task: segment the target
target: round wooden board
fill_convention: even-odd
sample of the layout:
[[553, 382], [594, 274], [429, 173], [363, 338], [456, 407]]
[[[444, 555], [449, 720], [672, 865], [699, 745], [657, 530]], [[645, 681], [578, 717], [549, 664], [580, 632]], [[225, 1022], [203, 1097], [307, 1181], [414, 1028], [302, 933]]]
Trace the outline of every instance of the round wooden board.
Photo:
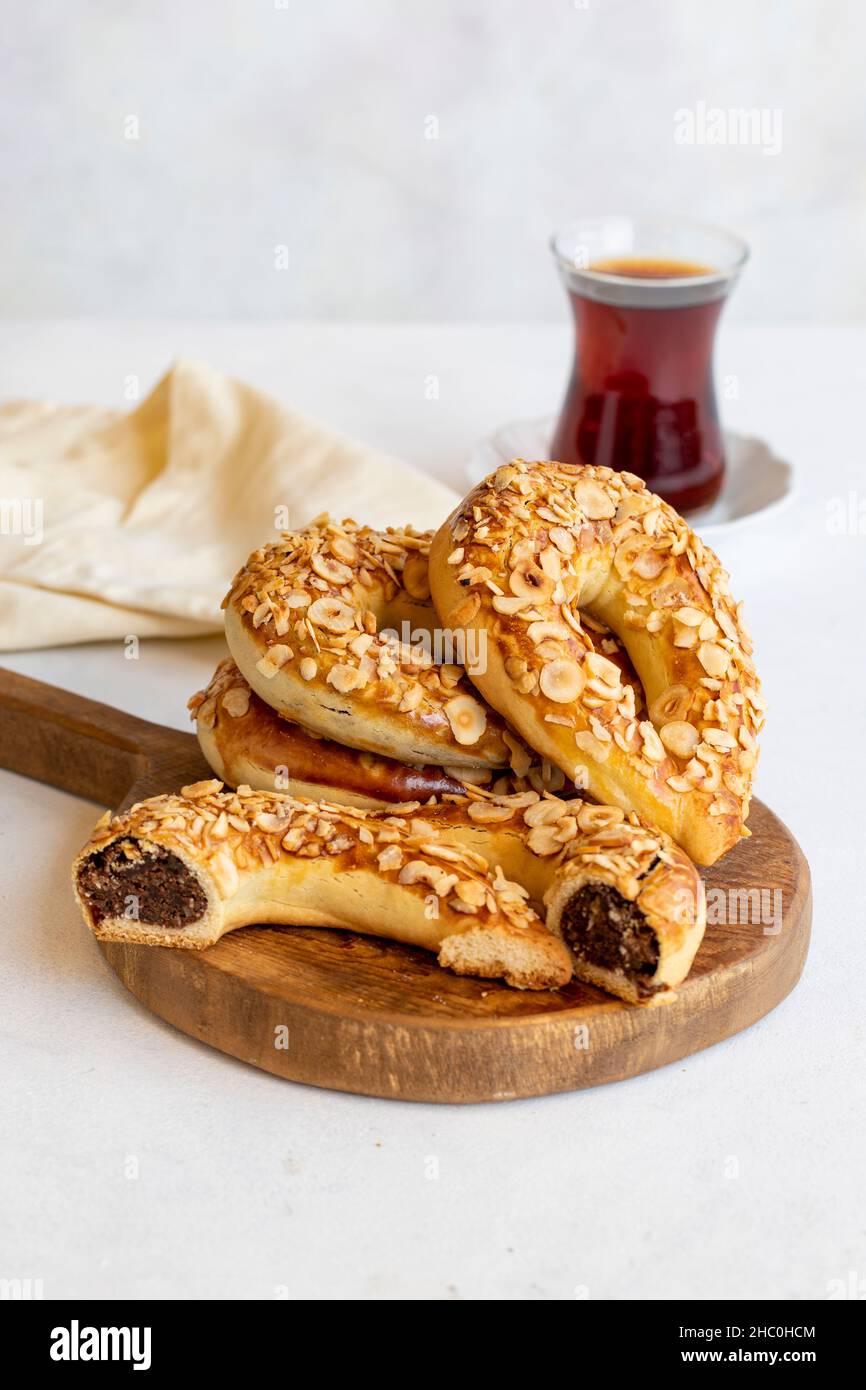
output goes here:
[[[576, 982], [559, 992], [531, 993], [448, 973], [428, 953], [345, 932], [267, 927], [239, 930], [202, 952], [100, 942], [104, 955], [125, 985], [154, 1013], [201, 1041], [283, 1078], [346, 1091], [397, 1099], [454, 1102], [509, 1099], [577, 1089], [623, 1079], [679, 1059], [747, 1027], [777, 1005], [798, 982], [808, 947], [811, 913], [810, 876], [802, 852], [784, 825], [760, 802], [753, 803], [749, 822], [753, 835], [706, 874], [711, 921], [689, 977], [669, 1002], [653, 1007], [632, 1007]], [[155, 724], [0, 668], [0, 765], [107, 806], [122, 806], [212, 775], [192, 735]]]
[[677, 1060], [748, 1027], [775, 1007], [797, 983], [807, 954], [811, 916], [810, 873], [798, 845], [781, 821], [764, 804], [754, 801], [750, 819], [752, 835], [705, 875], [711, 914], [728, 924], [710, 924], [690, 975], [669, 1003], [632, 1007], [578, 982], [556, 992], [521, 992], [496, 983], [459, 977], [439, 968], [433, 955], [389, 942], [331, 930], [263, 927], [238, 930], [204, 953], [100, 942], [105, 957], [130, 991], [152, 1011], [192, 1037], [278, 1076], [327, 1088], [403, 1100], [462, 1102], [502, 1100], [580, 1089], [629, 1077]]

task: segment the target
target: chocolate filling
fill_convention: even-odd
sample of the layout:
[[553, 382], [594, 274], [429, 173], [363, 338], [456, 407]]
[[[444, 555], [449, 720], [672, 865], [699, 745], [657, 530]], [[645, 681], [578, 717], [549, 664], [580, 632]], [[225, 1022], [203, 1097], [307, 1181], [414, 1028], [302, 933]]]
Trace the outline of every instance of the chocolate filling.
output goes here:
[[607, 884], [583, 885], [564, 906], [561, 921], [561, 930], [565, 941], [578, 959], [605, 969], [623, 971], [636, 985], [639, 992], [646, 995], [655, 991], [649, 980], [656, 972], [659, 955], [658, 943], [654, 932], [637, 906]]
[[143, 847], [130, 839], [115, 842], [91, 856], [82, 864], [78, 876], [79, 891], [88, 904], [97, 924], [107, 917], [117, 917], [173, 929], [183, 928], [202, 917], [207, 907], [207, 898], [202, 888], [179, 858], [164, 848]]

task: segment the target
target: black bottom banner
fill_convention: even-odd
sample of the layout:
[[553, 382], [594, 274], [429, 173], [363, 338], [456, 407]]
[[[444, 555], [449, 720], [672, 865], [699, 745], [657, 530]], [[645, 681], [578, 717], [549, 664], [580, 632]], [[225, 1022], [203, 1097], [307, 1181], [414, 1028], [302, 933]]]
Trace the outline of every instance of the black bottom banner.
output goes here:
[[[305, 1319], [290, 1302], [77, 1302], [0, 1301], [8, 1360], [25, 1371], [49, 1372], [51, 1377], [99, 1375], [100, 1371], [146, 1375], [182, 1372], [232, 1374], [301, 1372], [318, 1339], [306, 1343]], [[678, 1367], [697, 1376], [707, 1367], [784, 1369], [793, 1365], [829, 1372], [856, 1364], [861, 1322], [855, 1308], [828, 1303], [583, 1302], [571, 1307], [563, 1333], [593, 1364], [600, 1358], [619, 1372], [632, 1367], [644, 1374], [651, 1365], [654, 1376]], [[366, 1326], [361, 1342], [344, 1334], [327, 1342], [328, 1379], [340, 1370], [340, 1348], [345, 1348], [347, 1374], [372, 1373], [370, 1359], [377, 1323]], [[487, 1313], [480, 1344], [489, 1358], [498, 1335], [506, 1346], [514, 1344], [514, 1314], [500, 1330]], [[386, 1375], [395, 1350], [393, 1324], [380, 1350]], [[449, 1334], [440, 1320], [436, 1329], [441, 1340]]]

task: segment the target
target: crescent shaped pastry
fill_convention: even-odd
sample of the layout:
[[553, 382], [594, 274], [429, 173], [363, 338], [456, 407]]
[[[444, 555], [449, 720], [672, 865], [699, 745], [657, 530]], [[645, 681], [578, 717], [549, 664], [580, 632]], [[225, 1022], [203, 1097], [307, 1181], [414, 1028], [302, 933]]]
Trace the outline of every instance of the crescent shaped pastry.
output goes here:
[[[634, 1003], [653, 999], [685, 978], [703, 934], [705, 919], [703, 885], [685, 855], [666, 838], [616, 809], [539, 796], [533, 791], [504, 799], [470, 791], [470, 802], [423, 809], [412, 804], [381, 813], [241, 789], [231, 793], [214, 781], [187, 786], [180, 796], [159, 796], [100, 822], [72, 868], [76, 895], [88, 925], [102, 939], [202, 949], [237, 927], [265, 923], [347, 928], [433, 950], [442, 964], [460, 973], [500, 979], [523, 989], [557, 988], [575, 974]], [[529, 900], [547, 914], [543, 921]]]
[[[584, 771], [593, 797], [635, 812], [674, 838], [699, 864], [712, 864], [744, 835], [764, 708], [747, 632], [718, 558], [667, 503], [648, 491], [639, 477], [606, 469], [514, 460], [477, 485], [438, 532], [430, 550], [429, 579], [434, 603], [445, 626], [486, 638], [487, 662], [469, 673], [480, 694], [540, 754], [574, 780]], [[600, 619], [624, 645], [645, 693], [649, 714], [642, 717], [616, 663], [596, 649], [590, 625]]]
[[486, 769], [416, 767], [369, 752], [362, 752], [313, 733], [279, 715], [255, 693], [230, 657], [221, 662], [206, 689], [193, 696], [189, 703], [202, 753], [218, 778], [233, 787], [246, 784], [257, 790], [285, 792], [293, 796], [376, 809], [397, 803], [465, 795], [467, 781], [503, 795], [528, 789], [565, 795], [570, 794], [562, 771], [541, 760], [531, 761], [521, 742], [513, 740], [512, 763], [522, 773]]

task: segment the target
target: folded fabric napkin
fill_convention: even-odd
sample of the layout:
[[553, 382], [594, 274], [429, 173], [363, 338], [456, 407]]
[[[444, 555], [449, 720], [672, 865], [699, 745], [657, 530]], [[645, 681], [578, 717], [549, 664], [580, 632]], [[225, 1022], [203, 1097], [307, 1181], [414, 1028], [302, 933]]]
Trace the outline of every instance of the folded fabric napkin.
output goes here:
[[7, 650], [137, 636], [200, 635], [222, 627], [220, 603], [232, 577], [251, 551], [286, 529], [302, 525], [324, 510], [373, 525], [438, 526], [457, 500], [451, 489], [393, 458], [342, 437], [245, 384], [196, 362], [180, 361], [131, 414], [97, 407], [14, 401], [0, 408], [0, 649]]

